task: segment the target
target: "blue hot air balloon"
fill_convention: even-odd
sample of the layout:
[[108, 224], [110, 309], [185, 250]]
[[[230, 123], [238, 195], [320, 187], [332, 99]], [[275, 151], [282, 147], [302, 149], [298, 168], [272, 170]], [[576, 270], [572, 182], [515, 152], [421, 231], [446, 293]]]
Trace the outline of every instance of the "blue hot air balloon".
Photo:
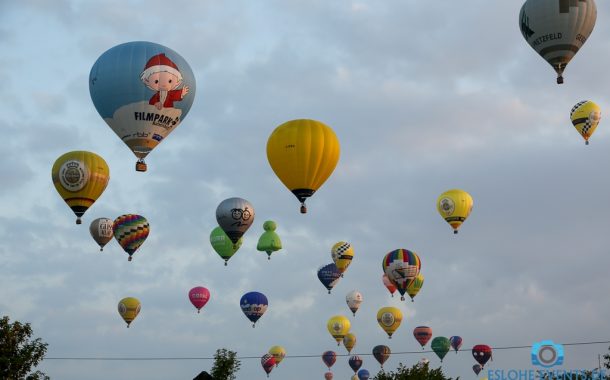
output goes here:
[[320, 281], [327, 289], [329, 294], [331, 294], [331, 290], [336, 284], [340, 280], [341, 274], [337, 267], [334, 263], [330, 263], [319, 268], [317, 274]]
[[322, 355], [322, 360], [329, 370], [333, 366], [336, 361], [336, 356], [337, 358], [336, 352], [332, 351], [325, 351]]
[[359, 370], [363, 363], [363, 361], [361, 357], [357, 355], [356, 355], [349, 357], [348, 364], [356, 374], [358, 370]]
[[249, 320], [253, 322], [253, 327], [255, 327], [255, 324], [268, 308], [268, 301], [267, 297], [263, 294], [259, 292], [254, 291], [245, 294], [241, 297], [240, 304], [241, 308], [243, 312]]
[[89, 78], [89, 89], [93, 104], [102, 118], [114, 132], [130, 149], [138, 159], [135, 170], [146, 171], [145, 157], [173, 131], [177, 128], [189, 111], [194, 99], [196, 86], [194, 74], [186, 61], [176, 52], [164, 46], [150, 42], [138, 41], [118, 45], [104, 52], [93, 65]]
[[370, 374], [368, 370], [364, 369], [360, 369], [357, 374], [359, 380], [367, 380], [370, 378]]
[[459, 336], [451, 336], [449, 339], [451, 347], [455, 350], [456, 353], [456, 355], [462, 345], [463, 339]]

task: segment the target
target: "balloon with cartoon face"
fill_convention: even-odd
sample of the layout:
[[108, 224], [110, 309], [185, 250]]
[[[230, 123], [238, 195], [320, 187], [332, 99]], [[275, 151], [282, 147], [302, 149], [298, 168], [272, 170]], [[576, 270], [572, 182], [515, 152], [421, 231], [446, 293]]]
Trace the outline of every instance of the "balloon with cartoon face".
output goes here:
[[233, 243], [235, 245], [237, 245], [239, 240], [249, 228], [252, 224], [254, 220], [255, 214], [252, 204], [243, 198], [234, 197], [223, 200], [218, 206], [216, 210], [216, 217], [218, 224]]
[[475, 345], [472, 349], [472, 354], [475, 360], [483, 367], [484, 367], [487, 362], [492, 358], [492, 350], [490, 346], [486, 345]]

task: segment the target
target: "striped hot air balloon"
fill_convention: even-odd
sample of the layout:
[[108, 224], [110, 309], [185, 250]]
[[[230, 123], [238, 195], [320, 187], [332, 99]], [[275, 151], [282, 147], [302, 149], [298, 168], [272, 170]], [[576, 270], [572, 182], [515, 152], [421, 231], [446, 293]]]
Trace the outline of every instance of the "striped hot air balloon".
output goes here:
[[144, 242], [148, 236], [150, 231], [149, 224], [145, 217], [135, 214], [126, 214], [118, 217], [114, 220], [113, 226], [114, 236], [123, 249], [129, 256], [127, 261], [132, 261], [132, 256]]

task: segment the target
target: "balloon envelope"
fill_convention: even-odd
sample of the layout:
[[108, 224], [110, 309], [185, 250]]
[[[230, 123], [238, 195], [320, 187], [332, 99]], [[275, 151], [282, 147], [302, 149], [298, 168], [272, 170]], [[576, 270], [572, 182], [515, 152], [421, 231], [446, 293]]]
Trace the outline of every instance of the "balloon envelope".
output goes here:
[[218, 224], [227, 235], [235, 246], [239, 240], [249, 228], [254, 220], [255, 214], [253, 207], [247, 200], [235, 197], [226, 199], [219, 204], [216, 210], [216, 217]]
[[378, 310], [377, 319], [378, 323], [383, 330], [387, 333], [389, 338], [391, 338], [393, 333], [397, 330], [401, 323], [403, 317], [401, 310], [395, 307], [384, 307]]
[[472, 354], [475, 360], [483, 367], [492, 356], [492, 350], [490, 346], [486, 345], [475, 345], [472, 349]]
[[333, 373], [331, 372], [326, 372], [324, 375], [325, 380], [332, 380], [333, 378]]
[[257, 250], [266, 252], [269, 259], [272, 253], [281, 249], [282, 245], [281, 240], [279, 236], [275, 231], [278, 225], [273, 221], [268, 220], [264, 222], [263, 226], [264, 232], [260, 237], [257, 244]]
[[351, 353], [351, 351], [356, 344], [357, 340], [355, 335], [353, 333], [349, 333], [345, 335], [343, 339], [343, 343], [349, 354]]
[[136, 318], [140, 311], [141, 307], [140, 301], [136, 298], [130, 297], [126, 297], [119, 301], [118, 306], [118, 311], [120, 315], [127, 324], [127, 327], [129, 327], [132, 321]]
[[450, 349], [450, 344], [449, 339], [445, 337], [440, 336], [434, 338], [431, 343], [431, 347], [438, 357], [440, 358], [441, 362]]
[[92, 237], [100, 247], [100, 251], [103, 251], [103, 247], [113, 238], [113, 220], [108, 218], [97, 218], [91, 222], [89, 229], [90, 233]]
[[241, 238], [234, 244], [229, 238], [223, 230], [218, 226], [213, 229], [210, 235], [210, 243], [218, 255], [225, 261], [226, 266], [228, 261], [237, 251], [241, 246], [242, 242]]
[[71, 151], [60, 156], [54, 163], [52, 169], [52, 178], [55, 188], [64, 201], [72, 210], [77, 217], [76, 224], [82, 224], [81, 217], [94, 203], [101, 195], [107, 186], [110, 177], [108, 165], [102, 157], [94, 153], [86, 151]]
[[380, 363], [381, 367], [382, 368], [383, 368], [383, 364], [388, 360], [391, 354], [391, 351], [389, 347], [385, 345], [378, 345], [373, 348], [372, 353], [376, 360]]
[[322, 355], [322, 360], [326, 366], [330, 369], [334, 364], [336, 361], [336, 353], [333, 351], [325, 351]]
[[420, 273], [413, 279], [408, 281], [406, 292], [410, 297], [413, 303], [415, 297], [419, 292], [423, 286], [424, 282], [424, 276]]
[[355, 373], [359, 370], [363, 363], [363, 361], [361, 357], [357, 355], [356, 355], [349, 357], [348, 363], [351, 368]]
[[305, 119], [289, 121], [277, 127], [270, 136], [267, 143], [267, 158], [274, 172], [281, 181], [297, 198], [302, 203], [301, 212], [306, 213], [305, 200], [313, 195], [331, 175], [338, 162], [340, 153], [339, 142], [333, 130], [322, 122]]
[[401, 295], [401, 300], [404, 300], [404, 294], [410, 281], [418, 275], [421, 268], [421, 262], [419, 256], [414, 252], [404, 249], [397, 249], [385, 255], [382, 264], [382, 269], [392, 283], [397, 289]]
[[393, 298], [394, 291], [395, 293], [397, 289], [395, 285], [389, 280], [388, 276], [384, 273], [382, 276], [382, 280], [385, 287], [387, 288]]
[[145, 241], [149, 234], [150, 229], [148, 221], [143, 216], [135, 214], [126, 214], [118, 217], [114, 220], [113, 225], [114, 236], [125, 252], [129, 255], [128, 260], [131, 261], [133, 255]]
[[337, 342], [338, 346], [340, 343], [344, 337], [349, 332], [351, 325], [349, 319], [341, 315], [337, 315], [330, 318], [327, 323], [327, 328], [329, 332]]
[[570, 116], [572, 123], [580, 135], [585, 139], [585, 142], [588, 146], [589, 139], [596, 129], [601, 119], [601, 109], [597, 104], [591, 101], [581, 101], [574, 106], [571, 111]]
[[112, 130], [129, 148], [140, 161], [136, 167], [138, 171], [145, 171], [144, 158], [173, 131], [177, 128], [190, 110], [195, 94], [196, 87], [194, 74], [185, 60], [176, 52], [164, 46], [150, 42], [138, 41], [118, 45], [104, 52], [93, 65], [89, 77], [89, 89], [92, 101], [99, 114]]
[[430, 327], [426, 326], [419, 326], [414, 329], [413, 334], [415, 338], [420, 344], [423, 350], [423, 348], [432, 337], [432, 330]]
[[370, 374], [368, 370], [364, 369], [360, 369], [357, 374], [359, 380], [367, 380], [370, 378]]
[[199, 312], [201, 308], [206, 305], [210, 298], [210, 293], [208, 289], [204, 287], [199, 286], [192, 288], [189, 292], [189, 300], [197, 310]]
[[363, 301], [363, 297], [361, 293], [360, 292], [356, 290], [352, 290], [347, 294], [346, 298], [346, 302], [348, 306], [352, 312], [354, 316]]
[[453, 229], [455, 234], [457, 234], [458, 229], [471, 213], [473, 205], [473, 200], [469, 193], [459, 189], [451, 189], [441, 194], [437, 201], [437, 211]]
[[276, 366], [279, 365], [286, 355], [286, 351], [282, 346], [276, 345], [277, 346], [273, 346], [270, 348], [268, 353], [274, 356], [275, 360]]
[[451, 346], [451, 347], [455, 350], [456, 354], [462, 345], [463, 339], [459, 336], [453, 336], [449, 338]]
[[481, 372], [482, 368], [482, 366], [480, 364], [476, 364], [472, 366], [472, 368], [476, 375], [477, 375]]
[[350, 243], [345, 242], [341, 241], [334, 244], [331, 250], [331, 256], [340, 273], [344, 273], [348, 267], [351, 263], [354, 255], [354, 250]]
[[268, 375], [276, 365], [276, 363], [275, 359], [273, 355], [266, 353], [268, 354], [264, 354], [261, 358], [261, 365], [266, 373]]
[[317, 274], [320, 281], [326, 288], [330, 294], [332, 289], [337, 283], [341, 277], [341, 274], [334, 263], [333, 263], [322, 266], [318, 269]]
[[268, 307], [268, 301], [267, 297], [263, 294], [256, 291], [245, 293], [241, 298], [240, 303], [241, 310], [249, 320], [253, 322], [253, 328], [255, 324], [266, 311]]

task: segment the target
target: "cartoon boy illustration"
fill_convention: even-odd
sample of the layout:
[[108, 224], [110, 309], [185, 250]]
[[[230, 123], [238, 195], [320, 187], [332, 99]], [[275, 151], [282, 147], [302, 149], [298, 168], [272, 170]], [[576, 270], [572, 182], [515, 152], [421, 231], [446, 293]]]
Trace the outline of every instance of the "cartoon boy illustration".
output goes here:
[[146, 64], [144, 69], [140, 76], [140, 78], [146, 86], [156, 92], [149, 101], [149, 104], [155, 106], [159, 111], [163, 108], [174, 108], [174, 101], [180, 101], [189, 93], [189, 87], [185, 86], [180, 89], [176, 89], [183, 81], [182, 76], [176, 64], [162, 53], [150, 58]]

